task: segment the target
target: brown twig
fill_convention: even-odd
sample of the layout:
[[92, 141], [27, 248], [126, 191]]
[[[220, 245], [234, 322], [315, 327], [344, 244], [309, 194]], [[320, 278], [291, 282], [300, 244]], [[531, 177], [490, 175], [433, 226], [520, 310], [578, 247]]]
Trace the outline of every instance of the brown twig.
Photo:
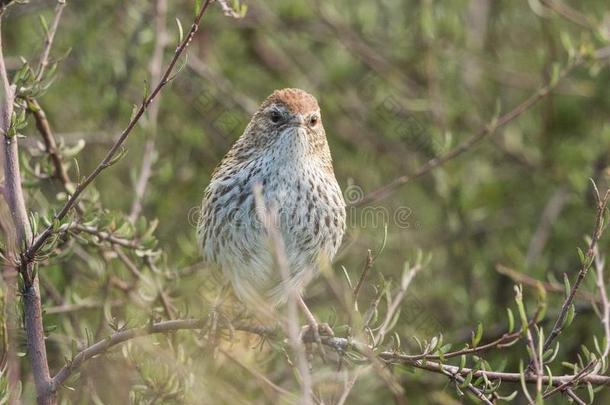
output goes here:
[[[541, 281], [526, 274], [497, 263], [496, 268], [497, 272], [508, 277], [516, 283], [525, 285], [536, 288], [541, 285], [546, 292], [560, 293], [564, 294], [565, 290], [564, 285], [553, 282]], [[600, 298], [594, 294], [584, 291], [577, 291], [576, 298], [589, 302], [599, 302]]]
[[80, 232], [96, 236], [101, 241], [106, 241], [113, 245], [121, 246], [121, 247], [129, 249], [136, 249], [145, 250], [145, 248], [139, 244], [137, 240], [123, 238], [115, 235], [108, 231], [98, 229], [97, 227], [86, 225], [76, 222], [72, 222], [61, 226], [58, 231], [61, 232], [71, 232], [78, 233]]
[[[80, 183], [76, 187], [74, 192], [63, 206], [54, 217], [55, 221], [63, 219], [74, 206], [83, 192], [102, 172], [113, 164], [115, 159], [119, 153], [119, 151], [137, 123], [166, 84], [172, 79], [171, 75], [179, 59], [199, 28], [200, 21], [212, 0], [206, 0], [194, 21], [189, 31], [182, 41], [176, 49], [173, 57], [157, 85], [151, 93], [143, 101], [129, 122], [127, 126], [121, 133], [118, 138], [102, 160], [90, 174]], [[22, 264], [31, 263], [35, 258], [36, 254], [54, 232], [53, 225], [49, 226], [35, 238], [33, 242], [22, 255]]]
[[[63, 382], [87, 360], [95, 356], [102, 354], [114, 346], [138, 337], [160, 333], [171, 333], [181, 330], [196, 330], [205, 327], [207, 320], [189, 319], [181, 319], [154, 323], [144, 327], [129, 329], [117, 332], [106, 338], [82, 350], [52, 378], [52, 388], [56, 391]], [[411, 357], [403, 355], [394, 351], [383, 351], [374, 356], [383, 362], [391, 364], [404, 364], [441, 374], [465, 377], [472, 373], [474, 378], [485, 377], [492, 381], [500, 381], [518, 383], [523, 379], [528, 384], [537, 384], [538, 378], [533, 375], [522, 375], [516, 372], [499, 372], [459, 367], [425, 359], [419, 359], [415, 360]], [[581, 376], [577, 375], [541, 376], [542, 384], [550, 384], [556, 387], [560, 387], [564, 384], [572, 382], [578, 376], [580, 382], [589, 383], [593, 385], [606, 385], [610, 383], [610, 376], [592, 374]], [[321, 336], [322, 343], [331, 348], [341, 353], [351, 350], [362, 354], [368, 350], [372, 350], [368, 345], [349, 339], [339, 337]], [[233, 323], [233, 329], [256, 334], [272, 338], [276, 337], [275, 331], [259, 326], [242, 323]], [[311, 334], [304, 337], [307, 341], [312, 342]]]
[[[36, 99], [29, 97], [27, 100], [28, 110], [33, 114], [36, 126], [43, 140], [45, 147], [45, 149], [53, 165], [55, 171], [54, 175], [59, 179], [62, 184], [65, 191], [69, 194], [73, 192], [73, 183], [69, 176], [62, 158], [58, 150], [56, 141], [50, 126], [45, 112]], [[79, 214], [82, 214], [82, 208], [77, 204], [75, 208]]]
[[566, 389], [566, 393], [573, 401], [579, 405], [586, 405], [587, 403], [581, 399], [570, 389]]
[[605, 196], [601, 198], [598, 191], [594, 184], [597, 208], [596, 206], [597, 211], [593, 233], [585, 256], [578, 273], [576, 280], [571, 288], [569, 295], [563, 302], [562, 307], [550, 333], [545, 341], [543, 348], [543, 352], [547, 350], [560, 333], [562, 329], [568, 312], [576, 294], [589, 269], [593, 263], [595, 255], [597, 242], [601, 236], [604, 229], [604, 216], [606, 212], [610, 190], [606, 191]]

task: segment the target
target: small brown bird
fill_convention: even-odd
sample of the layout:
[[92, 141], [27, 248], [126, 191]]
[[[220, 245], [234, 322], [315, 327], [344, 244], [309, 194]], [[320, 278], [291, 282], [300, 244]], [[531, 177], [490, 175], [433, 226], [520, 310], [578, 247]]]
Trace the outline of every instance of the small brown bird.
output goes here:
[[[265, 100], [254, 115], [243, 133], [217, 167], [204, 194], [197, 232], [204, 259], [208, 264], [219, 267], [241, 301], [250, 305], [258, 305], [263, 302], [273, 306], [282, 303], [292, 291], [300, 293], [309, 280], [318, 273], [320, 264], [332, 260], [340, 245], [345, 229], [345, 205], [341, 191], [334, 174], [331, 156], [316, 99], [305, 91], [298, 89], [283, 89], [276, 91]], [[278, 230], [283, 240], [286, 259], [290, 276], [285, 280], [274, 264], [273, 253], [265, 228], [258, 217], [253, 188], [256, 184], [262, 186], [262, 196], [265, 206], [275, 210]]]

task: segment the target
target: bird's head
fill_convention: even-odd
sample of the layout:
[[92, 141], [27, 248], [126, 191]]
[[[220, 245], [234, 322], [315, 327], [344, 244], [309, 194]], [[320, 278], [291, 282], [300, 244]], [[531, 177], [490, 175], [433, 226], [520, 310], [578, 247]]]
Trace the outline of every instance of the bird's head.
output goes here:
[[261, 105], [252, 118], [242, 137], [241, 141], [259, 151], [265, 152], [271, 150], [289, 155], [299, 156], [318, 155], [330, 158], [324, 129], [317, 100], [310, 94], [302, 90], [293, 88], [287, 88], [274, 91]]

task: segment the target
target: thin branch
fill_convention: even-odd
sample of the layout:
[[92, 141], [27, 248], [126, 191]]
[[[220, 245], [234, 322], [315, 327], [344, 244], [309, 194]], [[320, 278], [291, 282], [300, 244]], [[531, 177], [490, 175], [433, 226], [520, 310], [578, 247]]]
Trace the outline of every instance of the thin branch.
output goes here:
[[77, 222], [71, 222], [71, 223], [63, 225], [59, 228], [58, 232], [72, 232], [77, 233], [81, 232], [96, 236], [101, 241], [106, 241], [113, 245], [120, 246], [129, 249], [136, 249], [145, 250], [145, 248], [138, 243], [137, 240], [123, 238], [115, 235], [110, 232], [102, 230], [94, 226], [84, 225]]
[[[162, 333], [170, 333], [182, 330], [198, 330], [204, 328], [207, 323], [207, 319], [183, 319], [179, 320], [172, 320], [149, 324], [147, 326], [119, 331], [100, 341], [84, 349], [75, 355], [69, 363], [59, 370], [52, 380], [51, 385], [51, 390], [56, 391], [67, 378], [75, 371], [81, 367], [84, 362], [93, 357], [102, 354], [115, 346], [135, 338], [148, 335]], [[232, 325], [233, 329], [264, 336], [274, 336], [275, 331], [271, 329], [260, 326], [243, 323], [236, 323]]]
[[[95, 356], [101, 355], [113, 347], [129, 340], [143, 336], [161, 333], [171, 333], [181, 330], [198, 330], [206, 327], [207, 319], [183, 319], [153, 323], [147, 326], [119, 331], [104, 339], [84, 349], [75, 355], [71, 362], [65, 365], [52, 379], [52, 390], [57, 390], [62, 383], [87, 360]], [[521, 381], [522, 375], [517, 372], [499, 372], [474, 369], [449, 365], [427, 359], [414, 360], [408, 356], [403, 355], [394, 351], [379, 352], [375, 357], [388, 364], [405, 364], [424, 370], [435, 372], [440, 374], [467, 377], [471, 372], [474, 378], [485, 377], [490, 380], [517, 383]], [[353, 340], [339, 337], [321, 336], [322, 343], [331, 348], [341, 353], [351, 350], [361, 354], [372, 349], [369, 345]], [[235, 330], [256, 334], [270, 338], [281, 338], [277, 336], [274, 330], [260, 326], [243, 323], [234, 323], [231, 327]], [[567, 382], [571, 384], [575, 377], [581, 377], [577, 375], [541, 376], [542, 384], [560, 387]], [[582, 376], [578, 381], [595, 385], [606, 385], [610, 383], [610, 376], [591, 374]], [[527, 384], [534, 384], [538, 383], [538, 377], [533, 375], [524, 375], [524, 379]], [[304, 338], [305, 342], [313, 342], [311, 334], [306, 334]]]
[[45, 149], [50, 158], [55, 170], [55, 175], [61, 182], [65, 190], [69, 193], [73, 191], [72, 186], [72, 182], [68, 175], [67, 170], [61, 157], [58, 150], [56, 141], [48, 121], [46, 114], [36, 99], [32, 98], [28, 98], [27, 101], [29, 111], [33, 114], [37, 128], [43, 140], [45, 147]]
[[557, 86], [575, 67], [580, 65], [583, 61], [582, 57], [578, 57], [564, 69], [561, 72], [556, 80], [543, 86], [528, 98], [507, 113], [495, 119], [488, 125], [459, 145], [452, 149], [442, 156], [433, 158], [427, 162], [412, 174], [403, 175], [395, 179], [386, 185], [366, 195], [355, 204], [359, 206], [385, 199], [403, 185], [411, 181], [423, 176], [432, 170], [463, 154], [488, 136], [492, 135], [499, 129], [512, 121], [527, 111], [551, 93]]
[[42, 79], [45, 70], [49, 63], [49, 58], [50, 52], [64, 8], [66, 5], [66, 0], [58, 0], [57, 4], [55, 8], [55, 12], [54, 19], [50, 28], [46, 34], [44, 46], [40, 59], [38, 70], [36, 77], [36, 81], [40, 81]]
[[587, 403], [581, 399], [574, 393], [572, 389], [566, 389], [566, 393], [569, 397], [573, 399], [575, 403], [576, 403], [579, 405], [586, 405]]
[[610, 190], [607, 190], [603, 198], [601, 198], [595, 187], [596, 195], [597, 213], [593, 232], [590, 243], [582, 264], [578, 272], [577, 278], [570, 291], [569, 295], [564, 301], [560, 312], [549, 335], [545, 341], [543, 348], [543, 353], [549, 348], [560, 333], [563, 327], [567, 315], [576, 294], [589, 269], [593, 263], [596, 250], [597, 243], [604, 229], [604, 216], [606, 212]]
[[[97, 166], [82, 182], [78, 184], [74, 192], [65, 204], [54, 216], [54, 220], [62, 220], [75, 205], [83, 191], [100, 175], [102, 171], [112, 165], [124, 143], [137, 123], [166, 84], [172, 79], [171, 75], [180, 57], [192, 40], [199, 27], [200, 21], [212, 0], [206, 0], [187, 34], [176, 49], [173, 57], [157, 85], [151, 93], [141, 104], [129, 122], [127, 126], [121, 133], [118, 138], [102, 160]], [[32, 262], [35, 258], [36, 254], [54, 232], [52, 224], [36, 237], [34, 241], [22, 255], [22, 260], [24, 264]]]
[[[497, 264], [495, 268], [497, 272], [508, 277], [517, 284], [522, 284], [536, 288], [540, 286], [548, 292], [565, 294], [565, 289], [564, 285], [554, 282], [550, 282], [539, 280], [526, 274], [505, 266], [501, 264]], [[594, 294], [586, 291], [582, 291], [578, 290], [576, 294], [576, 298], [589, 302], [600, 302], [600, 298]]]
[[408, 288], [416, 274], [424, 267], [420, 263], [415, 266], [407, 270], [402, 276], [400, 286], [392, 301], [388, 306], [385, 318], [375, 337], [375, 344], [378, 344], [382, 342], [403, 300]]

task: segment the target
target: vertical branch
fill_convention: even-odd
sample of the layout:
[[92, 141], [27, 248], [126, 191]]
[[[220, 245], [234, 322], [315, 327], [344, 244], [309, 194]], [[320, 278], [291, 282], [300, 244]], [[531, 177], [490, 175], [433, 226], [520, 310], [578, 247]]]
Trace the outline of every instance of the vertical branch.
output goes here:
[[[135, 194], [129, 217], [130, 222], [135, 222], [141, 212], [144, 195], [152, 172], [152, 168], [155, 158], [155, 145], [158, 123], [159, 100], [154, 100], [149, 108], [148, 115], [149, 132], [147, 141], [145, 145], [142, 162], [135, 189]], [[156, 37], [153, 54], [150, 65], [150, 71], [151, 83], [157, 83], [161, 77], [163, 57], [164, 50], [167, 43], [166, 17], [167, 11], [167, 0], [157, 0], [156, 5], [155, 27]]]
[[[11, 214], [12, 225], [14, 230], [14, 245], [16, 250], [26, 246], [31, 240], [32, 236], [21, 184], [21, 177], [18, 156], [18, 145], [16, 137], [9, 137], [9, 132], [11, 120], [14, 96], [14, 88], [9, 82], [2, 51], [2, 43], [0, 34], [0, 81], [1, 85], [0, 130], [2, 136], [1, 147], [4, 162], [5, 184], [5, 198]], [[55, 404], [55, 398], [49, 391], [51, 381], [47, 359], [42, 320], [42, 314], [37, 275], [33, 271], [33, 264], [17, 265], [16, 251], [12, 251], [11, 256], [11, 266], [23, 276], [24, 286], [22, 293], [24, 305], [24, 319], [27, 337], [28, 353], [35, 382], [38, 400], [39, 404]]]

